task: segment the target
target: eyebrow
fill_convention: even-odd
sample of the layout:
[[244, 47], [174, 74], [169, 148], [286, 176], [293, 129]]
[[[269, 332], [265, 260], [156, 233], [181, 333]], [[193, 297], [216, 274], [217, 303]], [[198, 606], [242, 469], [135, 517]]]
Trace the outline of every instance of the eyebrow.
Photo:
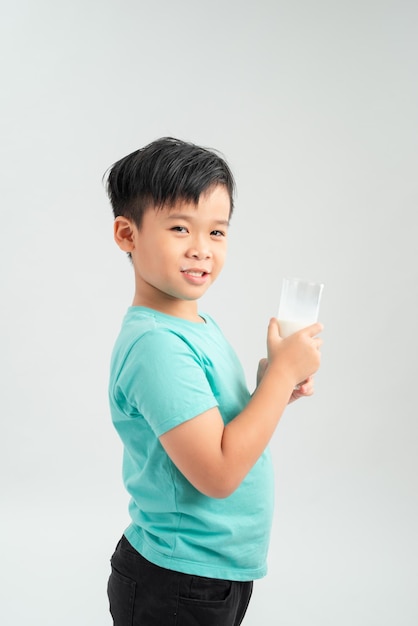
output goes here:
[[[187, 221], [191, 221], [195, 220], [193, 216], [179, 213], [171, 213], [167, 216], [167, 220], [168, 219], [176, 220], [179, 219]], [[213, 223], [220, 225], [227, 226], [230, 224], [229, 220], [213, 220]]]

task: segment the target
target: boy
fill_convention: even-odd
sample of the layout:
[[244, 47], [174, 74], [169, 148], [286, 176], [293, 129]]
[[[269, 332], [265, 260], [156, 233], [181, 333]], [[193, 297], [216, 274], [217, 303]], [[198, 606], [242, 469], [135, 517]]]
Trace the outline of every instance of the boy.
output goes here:
[[135, 293], [112, 354], [109, 394], [112, 419], [124, 445], [123, 470], [124, 483], [131, 497], [129, 509], [131, 520], [112, 557], [108, 591], [114, 626], [236, 626], [242, 622], [252, 591], [252, 581], [265, 575], [267, 550], [273, 509], [273, 471], [267, 445], [288, 402], [313, 393], [312, 377], [320, 364], [320, 324], [313, 325], [282, 341], [276, 319], [270, 321], [267, 337], [268, 358], [260, 360], [256, 392], [251, 396], [247, 390], [241, 365], [213, 319], [198, 310], [198, 301], [216, 279], [225, 261], [229, 223], [233, 207], [234, 179], [226, 162], [212, 151], [172, 138], [160, 139], [113, 164], [106, 185], [115, 216], [114, 237], [119, 247], [131, 257], [135, 278]]

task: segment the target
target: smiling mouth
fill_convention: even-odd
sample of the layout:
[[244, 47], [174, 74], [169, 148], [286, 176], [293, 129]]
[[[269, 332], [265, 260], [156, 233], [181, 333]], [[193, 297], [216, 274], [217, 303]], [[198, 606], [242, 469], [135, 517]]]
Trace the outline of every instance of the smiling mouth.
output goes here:
[[181, 272], [188, 275], [196, 277], [202, 277], [209, 273], [204, 271], [193, 270], [183, 269]]

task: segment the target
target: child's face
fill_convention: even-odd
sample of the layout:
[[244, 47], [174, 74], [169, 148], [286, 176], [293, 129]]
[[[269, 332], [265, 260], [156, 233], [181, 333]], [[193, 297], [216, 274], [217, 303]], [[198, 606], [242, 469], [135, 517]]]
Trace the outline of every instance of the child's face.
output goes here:
[[[196, 310], [196, 302], [207, 290], [218, 276], [224, 264], [227, 248], [227, 235], [230, 212], [230, 198], [225, 186], [219, 185], [202, 194], [197, 205], [183, 201], [177, 202], [174, 206], [157, 210], [150, 208], [145, 212], [140, 230], [134, 227], [133, 238], [134, 246], [131, 252], [136, 278], [136, 303], [163, 310], [175, 314], [190, 310], [191, 314]], [[191, 303], [189, 308], [186, 302]]]

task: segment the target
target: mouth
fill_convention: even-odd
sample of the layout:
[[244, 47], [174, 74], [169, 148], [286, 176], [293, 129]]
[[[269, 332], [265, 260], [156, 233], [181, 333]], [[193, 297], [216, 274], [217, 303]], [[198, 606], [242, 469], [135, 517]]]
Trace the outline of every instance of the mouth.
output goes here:
[[199, 268], [182, 268], [181, 272], [184, 279], [189, 285], [200, 287], [208, 284], [210, 272], [208, 272]]
[[196, 277], [202, 277], [208, 274], [210, 272], [203, 271], [205, 270], [191, 269], [181, 269], [181, 272], [189, 276]]

